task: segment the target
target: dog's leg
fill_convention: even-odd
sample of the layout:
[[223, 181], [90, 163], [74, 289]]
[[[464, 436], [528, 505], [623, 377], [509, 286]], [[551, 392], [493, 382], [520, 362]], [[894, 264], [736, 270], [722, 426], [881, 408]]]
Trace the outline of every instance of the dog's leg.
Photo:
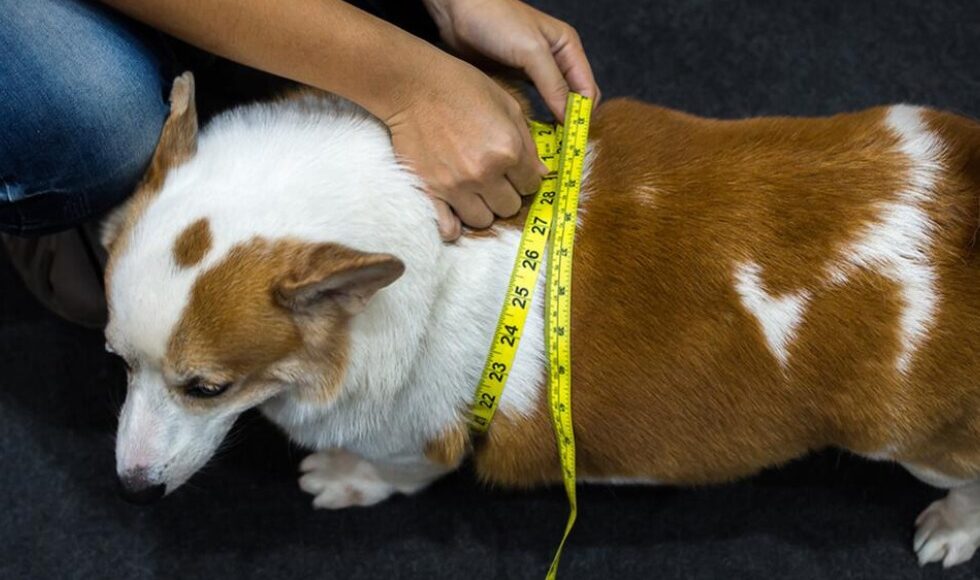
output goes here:
[[946, 497], [931, 504], [916, 519], [916, 531], [913, 544], [920, 565], [941, 561], [944, 568], [950, 567], [968, 561], [980, 545], [980, 481], [966, 482], [945, 477], [935, 471], [904, 465], [908, 470], [918, 478], [931, 485], [951, 489]]
[[370, 506], [382, 501], [396, 493], [411, 494], [419, 491], [453, 469], [431, 462], [423, 456], [401, 457], [385, 462], [373, 462], [341, 449], [332, 449], [311, 454], [304, 459], [300, 467], [303, 474], [298, 481], [301, 489], [315, 496], [313, 502], [315, 508], [337, 509], [354, 506]]

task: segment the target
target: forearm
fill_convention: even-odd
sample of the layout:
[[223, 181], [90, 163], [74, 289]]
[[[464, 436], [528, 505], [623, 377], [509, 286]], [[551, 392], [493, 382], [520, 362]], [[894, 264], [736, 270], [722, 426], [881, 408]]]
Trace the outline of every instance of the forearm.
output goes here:
[[425, 86], [438, 66], [454, 59], [423, 41], [340, 0], [289, 0], [283, 2], [264, 0], [103, 0], [109, 5], [132, 17], [205, 50], [244, 64], [341, 95], [359, 104], [381, 119], [387, 119], [396, 113]]

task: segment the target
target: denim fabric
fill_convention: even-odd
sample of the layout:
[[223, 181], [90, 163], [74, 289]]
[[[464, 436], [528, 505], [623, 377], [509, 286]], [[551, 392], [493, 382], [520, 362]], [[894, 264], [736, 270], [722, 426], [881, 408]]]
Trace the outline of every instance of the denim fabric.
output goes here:
[[0, 0], [0, 205], [0, 232], [19, 234], [38, 234], [64, 229], [106, 211], [132, 191], [150, 159], [168, 111], [167, 98], [172, 75], [168, 49], [159, 34], [135, 24], [101, 6], [76, 0]]

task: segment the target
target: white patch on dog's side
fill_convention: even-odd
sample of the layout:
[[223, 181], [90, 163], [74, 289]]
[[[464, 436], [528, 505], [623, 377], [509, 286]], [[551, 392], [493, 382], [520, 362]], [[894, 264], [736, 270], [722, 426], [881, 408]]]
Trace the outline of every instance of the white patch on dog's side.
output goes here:
[[585, 207], [593, 192], [590, 186], [590, 177], [591, 171], [598, 153], [598, 141], [593, 140], [588, 142], [585, 155], [583, 160], [582, 179], [579, 197], [578, 212], [576, 218], [577, 227], [581, 228], [583, 224], [583, 218], [585, 214]]
[[886, 118], [886, 125], [899, 139], [899, 150], [908, 157], [909, 167], [906, 188], [899, 192], [896, 200], [879, 204], [879, 219], [868, 227], [845, 252], [844, 263], [833, 266], [828, 274], [832, 284], [845, 284], [855, 270], [865, 268], [879, 271], [901, 286], [904, 305], [900, 318], [901, 348], [896, 363], [897, 369], [904, 374], [910, 370], [915, 352], [926, 339], [940, 301], [936, 286], [937, 275], [932, 265], [930, 253], [933, 225], [924, 207], [932, 199], [935, 183], [942, 170], [940, 159], [943, 144], [928, 130], [919, 109], [904, 105], [891, 107]]
[[810, 295], [806, 290], [778, 297], [771, 296], [763, 287], [760, 277], [761, 269], [755, 262], [748, 262], [735, 267], [735, 287], [745, 308], [758, 320], [769, 348], [782, 367], [787, 367], [789, 360], [789, 346], [802, 320]]

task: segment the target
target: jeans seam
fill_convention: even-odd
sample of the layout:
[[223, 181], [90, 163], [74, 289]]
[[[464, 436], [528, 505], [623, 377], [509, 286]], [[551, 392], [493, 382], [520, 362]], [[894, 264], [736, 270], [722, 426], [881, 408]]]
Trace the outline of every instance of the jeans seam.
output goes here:
[[[22, 201], [28, 201], [37, 196], [41, 196], [63, 194], [69, 191], [65, 189], [51, 188], [27, 198], [6, 204], [2, 206], [4, 210], [8, 210], [16, 214], [16, 223], [5, 225], [4, 229], [12, 230], [27, 235], [33, 231], [46, 229], [51, 225], [43, 219], [27, 219], [22, 209]], [[69, 229], [72, 223], [86, 220], [91, 217], [91, 205], [88, 199], [88, 195], [77, 194], [75, 195], [67, 195], [66, 208], [64, 215], [64, 224], [62, 229]]]

